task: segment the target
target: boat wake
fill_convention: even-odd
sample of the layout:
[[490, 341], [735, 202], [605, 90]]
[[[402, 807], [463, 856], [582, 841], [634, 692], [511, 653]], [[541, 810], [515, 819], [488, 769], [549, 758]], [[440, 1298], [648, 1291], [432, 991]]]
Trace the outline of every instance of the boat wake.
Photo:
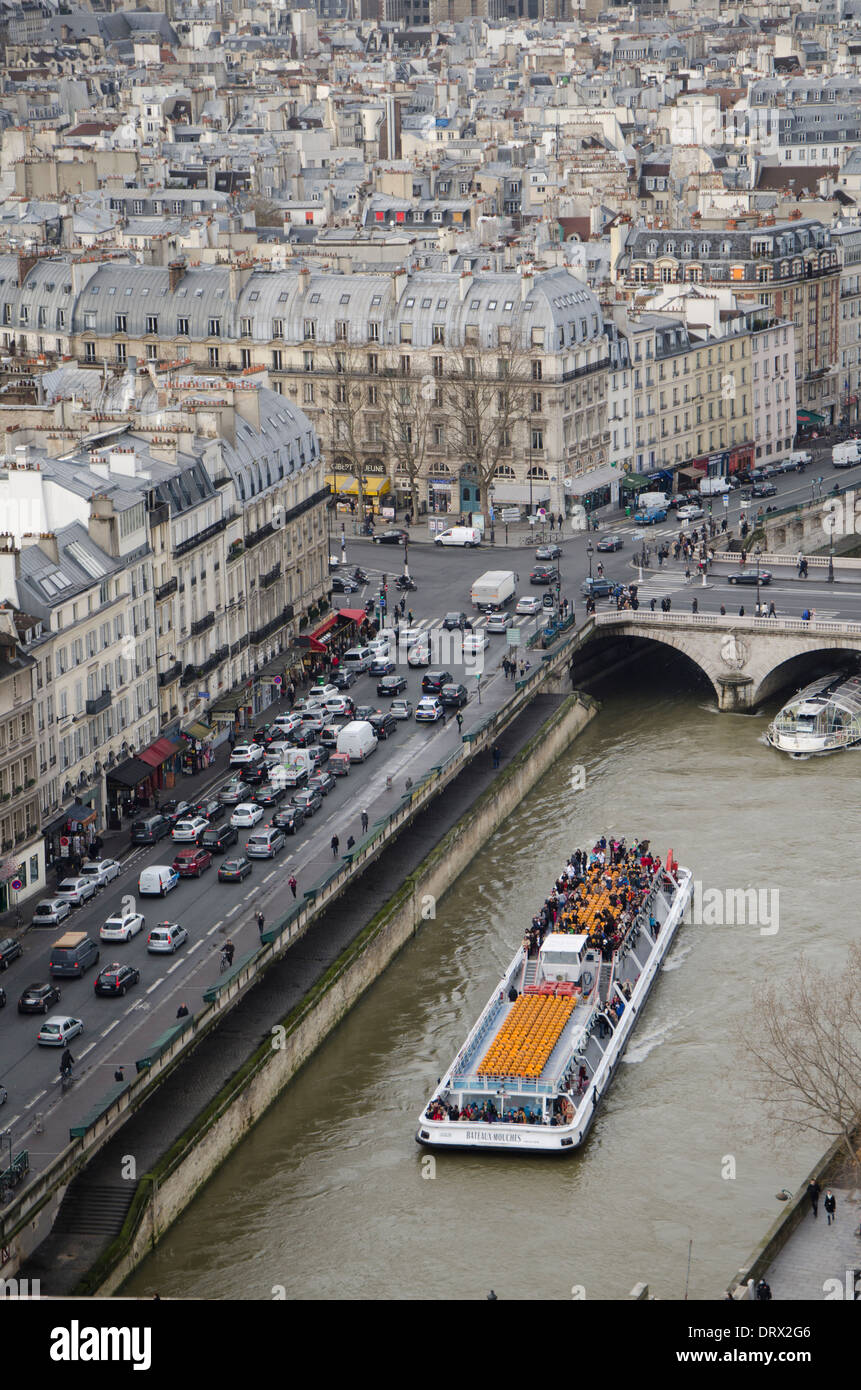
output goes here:
[[654, 1026], [650, 1032], [640, 1035], [635, 1043], [631, 1043], [622, 1058], [622, 1063], [631, 1065], [641, 1063], [647, 1059], [653, 1050], [660, 1046], [671, 1037], [676, 1030], [686, 1019], [692, 1011], [687, 1010]]
[[672, 952], [665, 961], [663, 967], [663, 972], [667, 973], [680, 968], [690, 953], [693, 948], [693, 943], [689, 942], [675, 947]]

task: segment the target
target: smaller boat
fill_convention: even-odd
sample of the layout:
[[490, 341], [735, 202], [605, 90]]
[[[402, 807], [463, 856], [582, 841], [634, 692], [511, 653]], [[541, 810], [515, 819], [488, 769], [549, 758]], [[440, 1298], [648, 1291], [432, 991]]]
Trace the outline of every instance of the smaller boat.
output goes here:
[[778, 713], [766, 732], [768, 742], [777, 749], [797, 758], [834, 752], [861, 743], [861, 675], [848, 675], [844, 672], [832, 672], [814, 682], [795, 695]]

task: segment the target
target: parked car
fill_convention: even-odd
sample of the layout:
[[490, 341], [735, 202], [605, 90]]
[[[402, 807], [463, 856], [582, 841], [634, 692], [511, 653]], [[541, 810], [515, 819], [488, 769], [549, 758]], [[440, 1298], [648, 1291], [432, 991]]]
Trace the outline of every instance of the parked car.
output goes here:
[[268, 827], [255, 832], [245, 842], [245, 857], [249, 859], [256, 858], [273, 858], [286, 844], [286, 839], [282, 831], [277, 827]]
[[536, 550], [535, 555], [535, 559], [539, 561], [551, 561], [561, 557], [562, 553], [561, 547], [555, 543], [550, 543], [539, 546]]
[[103, 968], [97, 976], [94, 982], [94, 992], [100, 996], [107, 996], [116, 995], [123, 997], [129, 989], [140, 981], [140, 971], [130, 964], [112, 963]]
[[145, 927], [145, 919], [143, 915], [137, 912], [126, 912], [122, 910], [107, 919], [100, 929], [100, 938], [104, 941], [120, 941], [126, 943]]
[[244, 780], [234, 779], [221, 788], [218, 794], [220, 800], [226, 805], [236, 805], [246, 799], [250, 788]]
[[226, 860], [218, 867], [218, 881], [223, 882], [240, 882], [252, 872], [252, 865], [249, 859], [244, 855], [238, 855]]
[[319, 791], [308, 789], [297, 792], [292, 799], [293, 804], [302, 809], [306, 818], [314, 814], [322, 805], [322, 797]]
[[101, 887], [119, 877], [121, 870], [120, 864], [114, 858], [95, 861], [88, 861], [81, 864], [80, 875], [94, 881], [97, 887]]
[[56, 896], [66, 901], [73, 907], [79, 907], [84, 903], [90, 901], [96, 894], [96, 885], [91, 879], [80, 877], [62, 879], [58, 886]]
[[84, 1031], [84, 1026], [81, 1020], [65, 1015], [53, 1015], [43, 1023], [37, 1035], [37, 1040], [38, 1045], [63, 1047], [67, 1045], [69, 1041]]
[[443, 629], [448, 630], [465, 629], [468, 624], [467, 615], [463, 612], [451, 611], [446, 613], [442, 623]]
[[252, 766], [262, 758], [264, 750], [260, 744], [253, 743], [249, 744], [236, 744], [229, 755], [229, 766]]
[[0, 939], [0, 971], [5, 971], [13, 960], [22, 954], [22, 948], [20, 942], [13, 938]]
[[230, 825], [238, 829], [243, 828], [250, 828], [257, 824], [263, 817], [263, 809], [254, 803], [246, 802], [238, 805], [231, 816]]
[[623, 538], [618, 535], [608, 535], [600, 539], [595, 549], [600, 553], [614, 553], [622, 549], [624, 544]]
[[[398, 723], [388, 711], [380, 711], [370, 716], [369, 721], [374, 733], [378, 739], [386, 739], [398, 729]], [[315, 784], [313, 777], [309, 785]]]
[[304, 812], [299, 806], [289, 805], [278, 810], [272, 817], [272, 825], [281, 830], [286, 834], [295, 834], [305, 821]]
[[173, 843], [198, 843], [202, 836], [209, 827], [208, 821], [201, 816], [194, 816], [187, 819], [181, 820], [176, 823], [171, 833]]
[[55, 898], [41, 900], [35, 907], [31, 921], [31, 926], [55, 926], [71, 915], [71, 904], [63, 898]]
[[199, 847], [181, 850], [177, 853], [172, 866], [181, 877], [190, 877], [199, 878], [205, 870], [211, 867], [212, 861], [211, 853], [206, 849]]
[[746, 570], [742, 569], [731, 574], [727, 578], [728, 583], [736, 585], [756, 586], [758, 584], [762, 586], [770, 584], [772, 577], [771, 573], [765, 570]]
[[420, 699], [415, 711], [414, 717], [416, 722], [435, 722], [443, 717], [443, 705], [437, 697], [427, 696]]
[[485, 626], [486, 633], [503, 634], [513, 626], [513, 619], [511, 615], [504, 612], [493, 613], [488, 616]]
[[60, 1002], [61, 994], [60, 990], [55, 984], [46, 982], [38, 982], [28, 986], [22, 993], [18, 1000], [17, 1009], [20, 1014], [40, 1013], [47, 1014], [50, 1007]]
[[535, 614], [540, 608], [540, 600], [536, 597], [531, 595], [521, 596], [517, 603], [515, 611], [518, 615], [524, 614], [529, 615]]
[[163, 922], [157, 925], [149, 934], [147, 941], [147, 950], [151, 953], [175, 953], [178, 948], [188, 940], [188, 932], [178, 923]]
[[389, 710], [389, 712], [395, 720], [407, 720], [411, 718], [413, 713], [413, 706], [410, 700], [404, 698], [392, 700]]
[[377, 695], [383, 697], [389, 697], [397, 695], [407, 688], [407, 679], [402, 675], [390, 675], [382, 678], [378, 683], [376, 689]]
[[427, 671], [422, 679], [421, 688], [423, 693], [438, 694], [444, 684], [449, 683], [454, 680], [451, 671], [440, 669], [436, 669]]
[[208, 829], [201, 838], [201, 846], [213, 854], [221, 854], [225, 852], [227, 847], [238, 842], [238, 830], [229, 823], [221, 826]]
[[439, 693], [440, 702], [446, 707], [460, 708], [466, 705], [468, 701], [468, 693], [466, 687], [461, 683], [453, 683], [444, 684]]

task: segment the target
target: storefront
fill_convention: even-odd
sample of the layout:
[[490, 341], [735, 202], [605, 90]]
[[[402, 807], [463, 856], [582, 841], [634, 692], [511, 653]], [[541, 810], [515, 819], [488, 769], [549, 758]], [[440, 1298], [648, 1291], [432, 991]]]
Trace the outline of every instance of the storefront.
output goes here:
[[303, 665], [305, 677], [312, 679], [328, 673], [338, 667], [340, 655], [358, 642], [368, 623], [368, 617], [363, 609], [345, 609], [333, 613], [309, 635], [298, 637], [297, 644], [303, 653]]
[[177, 774], [181, 768], [181, 760], [187, 746], [185, 741], [176, 741], [163, 737], [139, 754], [140, 760], [153, 769], [152, 782], [153, 791], [169, 790], [174, 787]]
[[98, 832], [99, 810], [88, 802], [96, 797], [98, 789], [94, 788], [84, 794], [42, 828], [46, 870], [59, 859], [69, 858], [73, 840], [80, 840], [83, 854]]
[[108, 822], [111, 829], [120, 829], [120, 817], [124, 814], [128, 816], [136, 815], [152, 805], [154, 768], [138, 757], [130, 757], [110, 770], [106, 775], [108, 806]]
[[[387, 496], [391, 491], [390, 479], [383, 473], [371, 473], [366, 469], [362, 490], [366, 511], [379, 512], [381, 507], [391, 503], [391, 498]], [[335, 473], [326, 475], [325, 481], [335, 498], [357, 503], [359, 492], [358, 480], [349, 473]]]

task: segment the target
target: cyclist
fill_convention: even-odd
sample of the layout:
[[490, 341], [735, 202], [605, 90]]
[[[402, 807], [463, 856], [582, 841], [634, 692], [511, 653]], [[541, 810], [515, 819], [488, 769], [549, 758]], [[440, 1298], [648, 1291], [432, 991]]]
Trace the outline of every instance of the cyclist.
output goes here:
[[74, 1060], [70, 1051], [67, 1047], [61, 1056], [60, 1067], [60, 1074], [62, 1079], [67, 1079], [71, 1074]]

